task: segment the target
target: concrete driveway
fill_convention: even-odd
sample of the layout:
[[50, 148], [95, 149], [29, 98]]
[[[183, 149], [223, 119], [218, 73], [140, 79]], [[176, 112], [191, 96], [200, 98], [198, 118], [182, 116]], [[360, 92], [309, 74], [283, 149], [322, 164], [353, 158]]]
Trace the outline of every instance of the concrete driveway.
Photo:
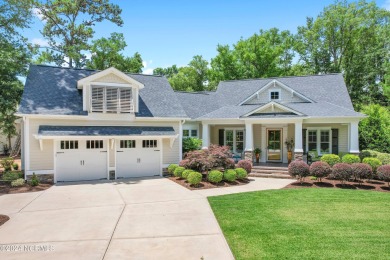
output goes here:
[[40, 259], [44, 257], [59, 259], [202, 259], [232, 259], [233, 257], [205, 196], [189, 190], [163, 178], [125, 180], [121, 182], [94, 182], [59, 184], [43, 192], [4, 195], [0, 196], [0, 214], [9, 215], [11, 219], [0, 228], [0, 259]]

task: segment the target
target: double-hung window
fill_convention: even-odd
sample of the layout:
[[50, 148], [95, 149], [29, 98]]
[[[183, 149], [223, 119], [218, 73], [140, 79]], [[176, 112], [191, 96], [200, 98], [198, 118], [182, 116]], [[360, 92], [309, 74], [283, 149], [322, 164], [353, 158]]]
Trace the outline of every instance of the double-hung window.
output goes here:
[[132, 89], [127, 87], [120, 87], [98, 86], [91, 86], [91, 112], [110, 113], [130, 113], [134, 112]]
[[191, 137], [196, 138], [198, 137], [198, 130], [196, 129], [184, 129], [183, 132], [183, 138], [187, 138]]
[[315, 151], [320, 155], [324, 154], [328, 154], [332, 152], [331, 149], [331, 129], [325, 128], [327, 129], [309, 129], [307, 132], [307, 143], [308, 151]]

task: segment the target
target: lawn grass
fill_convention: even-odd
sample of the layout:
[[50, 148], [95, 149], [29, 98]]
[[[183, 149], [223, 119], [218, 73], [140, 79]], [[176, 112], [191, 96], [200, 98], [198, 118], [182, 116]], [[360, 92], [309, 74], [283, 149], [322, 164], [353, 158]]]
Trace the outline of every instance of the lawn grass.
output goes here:
[[263, 191], [220, 196], [209, 198], [210, 204], [236, 259], [390, 259], [390, 194], [370, 191], [325, 189], [290, 189]]

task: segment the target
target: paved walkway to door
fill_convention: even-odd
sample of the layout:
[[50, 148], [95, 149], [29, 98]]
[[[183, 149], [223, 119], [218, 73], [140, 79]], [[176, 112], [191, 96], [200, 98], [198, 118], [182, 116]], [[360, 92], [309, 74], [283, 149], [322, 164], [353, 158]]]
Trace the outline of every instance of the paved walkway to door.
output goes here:
[[[207, 194], [191, 191], [165, 178], [150, 178], [148, 179], [134, 179], [115, 182], [101, 181], [60, 184], [42, 192], [2, 195], [0, 199], [0, 214], [9, 215], [11, 219], [0, 227], [0, 259], [168, 259], [226, 259], [232, 259], [233, 257], [206, 198]], [[18, 252], [4, 252], [8, 248]], [[51, 251], [40, 251], [45, 246]], [[226, 192], [235, 191], [225, 187]]]

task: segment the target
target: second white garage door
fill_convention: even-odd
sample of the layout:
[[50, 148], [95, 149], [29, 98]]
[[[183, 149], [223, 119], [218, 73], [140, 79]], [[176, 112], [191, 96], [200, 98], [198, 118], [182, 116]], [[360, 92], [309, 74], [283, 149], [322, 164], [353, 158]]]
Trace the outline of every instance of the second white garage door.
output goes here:
[[116, 140], [116, 177], [118, 178], [141, 177], [156, 176], [160, 175], [161, 171], [161, 145], [159, 140], [151, 139], [137, 140], [133, 140], [129, 139], [127, 140]]

